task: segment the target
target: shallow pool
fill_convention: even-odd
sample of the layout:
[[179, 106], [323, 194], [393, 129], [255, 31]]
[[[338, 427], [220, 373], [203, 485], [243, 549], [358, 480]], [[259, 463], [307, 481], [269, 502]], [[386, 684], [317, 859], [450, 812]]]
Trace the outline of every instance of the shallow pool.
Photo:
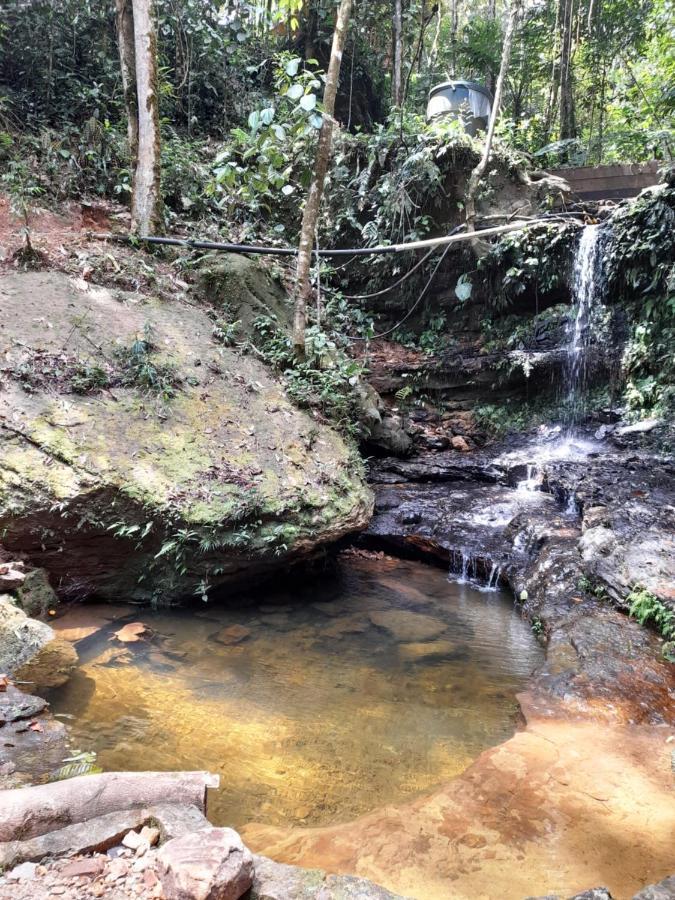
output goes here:
[[[82, 664], [65, 686], [48, 694], [54, 713], [67, 716], [76, 748], [97, 750], [99, 765], [108, 770], [208, 769], [221, 775], [221, 789], [210, 796], [209, 813], [214, 823], [240, 826], [250, 821], [278, 824], [325, 824], [349, 819], [375, 808], [423, 792], [461, 772], [481, 751], [514, 733], [518, 710], [515, 696], [542, 659], [542, 651], [508, 596], [449, 582], [442, 571], [416, 562], [348, 556], [325, 578], [239, 600], [235, 608], [209, 605], [190, 610], [117, 610], [114, 623], [101, 618], [101, 607], [88, 609], [96, 630], [76, 644]], [[141, 622], [151, 630], [134, 643], [122, 643], [113, 635], [127, 622]]]

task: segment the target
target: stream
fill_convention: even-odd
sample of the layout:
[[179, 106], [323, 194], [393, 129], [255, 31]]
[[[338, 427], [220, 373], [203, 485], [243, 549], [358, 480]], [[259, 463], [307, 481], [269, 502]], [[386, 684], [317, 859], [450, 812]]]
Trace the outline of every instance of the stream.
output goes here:
[[[252, 820], [271, 824], [328, 824], [348, 820], [383, 805], [421, 794], [459, 774], [485, 749], [506, 740], [516, 729], [518, 709], [515, 697], [544, 658], [542, 649], [507, 595], [449, 581], [443, 571], [417, 562], [343, 554], [330, 577], [241, 599], [240, 605], [154, 611], [115, 607], [116, 621], [99, 618], [106, 608], [88, 607], [88, 616], [99, 625], [76, 645], [82, 662], [67, 685], [48, 694], [55, 715], [68, 718], [74, 748], [97, 750], [99, 764], [107, 770], [207, 769], [221, 775], [221, 789], [211, 797], [209, 811], [213, 823], [239, 826]], [[152, 632], [137, 642], [122, 644], [113, 634], [129, 621], [142, 621]], [[78, 622], [86, 621], [87, 610], [79, 610]]]

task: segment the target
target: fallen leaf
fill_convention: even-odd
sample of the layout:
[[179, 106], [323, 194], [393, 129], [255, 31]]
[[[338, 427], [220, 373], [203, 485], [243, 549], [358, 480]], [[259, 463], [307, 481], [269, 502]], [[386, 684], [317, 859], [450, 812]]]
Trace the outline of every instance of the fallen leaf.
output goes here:
[[33, 720], [29, 725], [29, 730], [36, 732], [44, 732], [44, 728], [40, 722]]
[[7, 688], [10, 683], [9, 678], [6, 674], [0, 674], [0, 692], [6, 692]]
[[120, 641], [126, 643], [139, 641], [150, 630], [142, 622], [133, 622], [124, 626], [118, 631], [113, 634]]

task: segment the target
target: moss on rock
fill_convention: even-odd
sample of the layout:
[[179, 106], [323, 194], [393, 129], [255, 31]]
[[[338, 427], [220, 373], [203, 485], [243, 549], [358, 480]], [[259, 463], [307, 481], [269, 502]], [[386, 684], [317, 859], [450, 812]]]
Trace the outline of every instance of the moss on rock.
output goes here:
[[[0, 421], [0, 524], [7, 547], [26, 552], [34, 563], [46, 569], [59, 593], [115, 598], [170, 599], [260, 575], [365, 525], [373, 503], [355, 454], [334, 431], [293, 406], [265, 366], [213, 341], [207, 311], [179, 303], [169, 305], [116, 296], [102, 288], [82, 289], [60, 273], [34, 273], [5, 277], [0, 315], [5, 353], [10, 363], [2, 392], [6, 413]], [[56, 378], [29, 393], [11, 373], [34, 353], [57, 355], [65, 347], [87, 364], [110, 361], [119, 345], [127, 346], [151, 330], [157, 363], [171, 363], [181, 383], [175, 397], [166, 402], [140, 387], [119, 386], [88, 395], [74, 394]], [[48, 310], [50, 327], [34, 326]]]

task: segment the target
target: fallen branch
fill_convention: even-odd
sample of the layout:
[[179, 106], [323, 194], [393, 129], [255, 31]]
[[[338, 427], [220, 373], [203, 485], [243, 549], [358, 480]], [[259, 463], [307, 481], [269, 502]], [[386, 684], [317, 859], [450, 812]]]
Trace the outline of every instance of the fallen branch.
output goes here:
[[206, 789], [219, 786], [219, 776], [206, 772], [139, 772], [121, 773], [115, 772], [75, 777], [64, 781], [9, 790], [0, 792], [0, 842], [26, 840], [69, 825], [105, 815], [112, 812], [162, 804], [194, 805], [204, 813], [206, 809]]

